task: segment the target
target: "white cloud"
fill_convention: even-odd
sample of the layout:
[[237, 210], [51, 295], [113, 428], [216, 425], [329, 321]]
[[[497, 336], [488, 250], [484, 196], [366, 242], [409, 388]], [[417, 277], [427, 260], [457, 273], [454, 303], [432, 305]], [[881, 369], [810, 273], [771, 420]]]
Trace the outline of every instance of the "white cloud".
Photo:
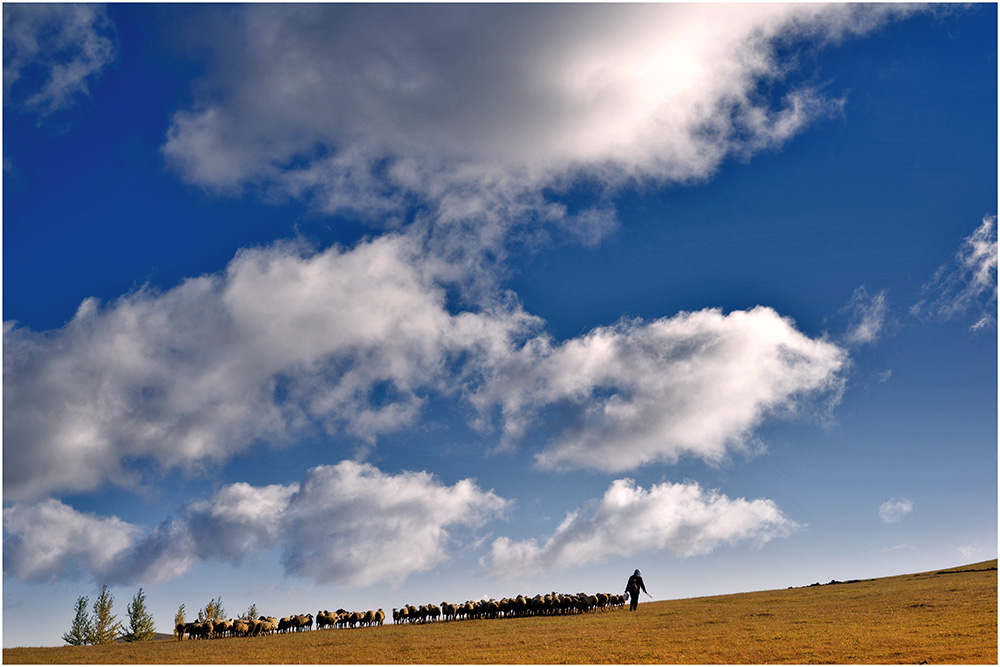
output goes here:
[[143, 288], [101, 308], [93, 298], [83, 302], [73, 319], [58, 331], [36, 332], [7, 323], [4, 332], [4, 488], [7, 500], [38, 498], [57, 491], [89, 491], [109, 482], [135, 485], [124, 460], [140, 460], [164, 467], [195, 470], [213, 462], [227, 460], [255, 442], [279, 443], [317, 425], [332, 433], [344, 433], [367, 442], [413, 423], [428, 394], [458, 392], [465, 376], [499, 355], [538, 323], [510, 299], [473, 311], [450, 312], [434, 261], [414, 255], [412, 239], [389, 235], [347, 249], [331, 248], [319, 253], [284, 243], [240, 252], [223, 273], [191, 279], [165, 293]]
[[511, 503], [490, 491], [483, 491], [469, 478], [448, 486], [426, 472], [385, 473], [370, 465], [344, 461], [336, 465], [312, 468], [300, 484], [255, 487], [241, 482], [224, 487], [209, 498], [185, 504], [175, 516], [149, 532], [116, 518], [84, 514], [53, 498], [32, 504], [20, 503], [4, 510], [4, 571], [23, 580], [48, 580], [88, 575], [107, 583], [162, 582], [181, 576], [203, 561], [226, 561], [236, 566], [270, 548], [281, 547], [286, 572], [321, 582], [360, 587], [379, 582], [399, 583], [412, 574], [437, 567], [451, 558], [452, 550], [477, 539], [471, 532], [505, 511]]
[[3, 572], [10, 573], [21, 579], [41, 581], [76, 576], [83, 572], [105, 573], [110, 571], [117, 557], [133, 544], [142, 529], [116, 517], [102, 518], [93, 514], [81, 513], [54, 498], [34, 504], [16, 504], [3, 510], [4, 552]]
[[719, 463], [731, 450], [746, 450], [751, 432], [769, 415], [790, 415], [802, 404], [824, 395], [835, 404], [842, 391], [847, 352], [827, 341], [810, 339], [796, 330], [792, 321], [765, 307], [725, 314], [715, 308], [647, 322], [633, 321], [596, 329], [582, 337], [560, 344], [538, 337], [504, 360], [472, 400], [485, 415], [498, 404], [505, 436], [512, 441], [522, 436], [545, 408], [557, 408], [564, 421], [537, 461], [544, 467], [584, 467], [616, 472], [653, 462], [674, 462], [684, 454]]
[[5, 103], [13, 100], [44, 116], [71, 105], [78, 96], [88, 94], [90, 85], [116, 57], [117, 51], [113, 37], [114, 27], [102, 5], [84, 4], [5, 3], [3, 9], [3, 70]]
[[902, 498], [886, 501], [880, 505], [878, 513], [882, 522], [888, 524], [897, 522], [913, 511], [914, 507], [914, 503], [911, 499]]
[[[188, 182], [234, 193], [249, 183], [292, 196], [307, 195], [323, 209], [384, 217], [419, 199], [437, 221], [477, 219], [477, 226], [510, 225], [521, 216], [575, 227], [593, 218], [569, 219], [540, 194], [543, 187], [561, 188], [581, 174], [597, 175], [606, 188], [634, 181], [685, 182], [710, 176], [729, 156], [743, 158], [780, 145], [820, 117], [840, 111], [842, 102], [794, 79], [794, 62], [781, 60], [778, 47], [806, 40], [823, 45], [866, 32], [909, 9], [889, 5], [473, 5], [449, 6], [259, 5], [240, 8], [238, 20], [220, 19], [207, 37], [217, 53], [197, 104], [175, 113], [163, 150], [167, 158]], [[779, 86], [788, 89], [779, 98], [768, 91]]]
[[788, 415], [801, 403], [823, 395], [838, 400], [847, 354], [833, 344], [801, 335], [790, 321], [765, 308], [725, 315], [714, 310], [599, 329], [559, 345], [537, 334], [540, 323], [510, 298], [494, 298], [475, 309], [453, 312], [446, 304], [445, 284], [453, 268], [423, 254], [413, 236], [386, 235], [349, 249], [331, 248], [319, 253], [290, 243], [241, 251], [223, 273], [190, 279], [165, 293], [143, 288], [103, 307], [89, 298], [62, 329], [39, 333], [7, 323], [4, 332], [4, 490], [9, 501], [40, 498], [53, 493], [93, 491], [106, 483], [134, 485], [144, 482], [127, 462], [140, 460], [151, 474], [176, 467], [189, 473], [228, 460], [256, 443], [279, 444], [318, 428], [367, 444], [415, 423], [430, 396], [469, 399], [484, 423], [499, 405], [505, 438], [512, 443], [536, 423], [539, 409], [568, 406], [568, 423], [553, 423], [556, 435], [538, 458], [542, 465], [626, 470], [650, 461], [673, 461], [686, 454], [718, 462], [732, 449], [744, 449], [752, 430], [768, 415]]
[[925, 298], [911, 308], [911, 313], [915, 315], [925, 314], [947, 320], [972, 311], [977, 319], [970, 329], [975, 332], [995, 325], [997, 302], [997, 269], [998, 261], [996, 215], [984, 217], [979, 227], [969, 236], [965, 238], [953, 261], [940, 267], [930, 282], [923, 286]]
[[887, 292], [883, 289], [872, 296], [863, 285], [856, 289], [844, 310], [851, 314], [851, 322], [845, 336], [846, 342], [854, 344], [863, 344], [874, 343], [878, 338], [883, 330], [888, 312]]
[[563, 569], [653, 551], [659, 551], [682, 557], [704, 555], [723, 545], [747, 542], [758, 548], [772, 539], [784, 537], [801, 527], [782, 513], [773, 501], [765, 499], [732, 499], [716, 491], [705, 491], [696, 483], [663, 483], [644, 490], [629, 479], [620, 479], [613, 482], [602, 498], [593, 500], [567, 515], [554, 533], [540, 542], [534, 539], [517, 541], [502, 537], [493, 541], [491, 554], [479, 562], [493, 576], [506, 577], [542, 571], [551, 568]]
[[504, 511], [510, 503], [491, 492], [482, 492], [470, 478], [447, 487], [425, 472], [388, 475], [371, 466], [344, 461], [336, 466], [319, 467], [310, 471], [283, 517], [288, 539], [283, 563], [288, 572], [307, 576], [316, 581], [363, 587], [377, 582], [398, 584], [409, 575], [434, 568], [449, 559], [449, 547], [457, 531], [466, 527], [475, 528]]

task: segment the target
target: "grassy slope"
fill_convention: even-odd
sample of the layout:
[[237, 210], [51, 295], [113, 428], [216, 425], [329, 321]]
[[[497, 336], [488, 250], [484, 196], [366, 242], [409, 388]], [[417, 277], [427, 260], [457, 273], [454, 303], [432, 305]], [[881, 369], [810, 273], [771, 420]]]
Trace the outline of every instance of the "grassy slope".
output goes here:
[[635, 614], [622, 610], [561, 617], [468, 621], [348, 630], [328, 630], [268, 637], [77, 647], [3, 649], [3, 663], [185, 663], [189, 664], [336, 663], [401, 664], [564, 663], [797, 663], [997, 663], [997, 560], [944, 571], [795, 589], [644, 603]]

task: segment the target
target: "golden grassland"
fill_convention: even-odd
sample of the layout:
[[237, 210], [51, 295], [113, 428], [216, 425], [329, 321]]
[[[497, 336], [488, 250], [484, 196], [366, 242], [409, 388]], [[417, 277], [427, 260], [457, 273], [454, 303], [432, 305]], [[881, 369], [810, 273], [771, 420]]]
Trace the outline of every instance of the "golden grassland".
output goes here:
[[99, 646], [3, 649], [3, 663], [116, 664], [477, 664], [637, 663], [652, 664], [850, 663], [855, 664], [997, 664], [997, 560], [948, 570], [802, 588], [642, 603], [634, 614], [626, 609], [556, 617], [462, 621], [340, 630], [334, 629], [256, 638], [232, 638], [178, 642], [173, 640]]

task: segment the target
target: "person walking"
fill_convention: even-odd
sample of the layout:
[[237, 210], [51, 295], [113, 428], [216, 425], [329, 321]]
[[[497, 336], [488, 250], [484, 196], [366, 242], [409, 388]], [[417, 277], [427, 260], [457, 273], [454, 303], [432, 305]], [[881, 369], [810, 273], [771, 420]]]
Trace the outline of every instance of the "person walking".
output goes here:
[[625, 591], [626, 594], [630, 595], [631, 600], [630, 605], [630, 611], [637, 610], [639, 593], [640, 589], [651, 598], [653, 597], [646, 591], [640, 570], [636, 569], [632, 576], [628, 580]]

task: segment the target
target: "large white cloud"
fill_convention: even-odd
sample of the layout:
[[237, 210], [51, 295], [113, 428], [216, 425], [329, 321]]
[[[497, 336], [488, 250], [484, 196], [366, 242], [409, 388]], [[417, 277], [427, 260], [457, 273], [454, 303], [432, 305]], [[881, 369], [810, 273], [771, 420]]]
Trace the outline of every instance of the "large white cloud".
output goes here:
[[663, 483], [644, 489], [629, 479], [620, 479], [613, 482], [601, 498], [593, 500], [567, 515], [552, 535], [541, 541], [534, 539], [517, 541], [504, 537], [494, 540], [490, 555], [479, 562], [491, 575], [505, 577], [534, 573], [552, 568], [563, 569], [656, 551], [684, 557], [706, 554], [725, 544], [747, 542], [756, 548], [773, 539], [787, 536], [800, 526], [783, 514], [773, 501], [765, 499], [732, 499], [716, 491], [703, 490], [697, 483]]
[[143, 288], [101, 308], [93, 299], [85, 301], [71, 321], [56, 331], [36, 332], [6, 322], [4, 334], [4, 486], [6, 500], [42, 497], [53, 492], [94, 490], [106, 482], [135, 483], [123, 461], [134, 460], [187, 469], [230, 458], [257, 441], [280, 443], [315, 426], [369, 441], [414, 422], [427, 395], [458, 392], [463, 376], [502, 354], [537, 323], [512, 302], [495, 301], [488, 308], [452, 313], [446, 306], [446, 290], [436, 279], [434, 261], [413, 256], [411, 240], [385, 235], [349, 250], [331, 248], [319, 253], [285, 243], [241, 252], [222, 274], [190, 279], [165, 293]]
[[503, 514], [511, 502], [490, 491], [483, 491], [469, 478], [448, 486], [426, 471], [388, 474], [371, 465], [344, 461], [311, 469], [301, 483], [256, 487], [242, 482], [225, 486], [209, 498], [185, 504], [173, 517], [151, 531], [117, 518], [83, 513], [53, 498], [35, 503], [18, 503], [4, 510], [4, 571], [24, 580], [46, 580], [90, 574], [95, 580], [112, 583], [161, 582], [180, 576], [204, 561], [227, 562], [236, 566], [275, 546], [281, 548], [286, 572], [324, 583], [358, 587], [386, 581], [398, 584], [411, 575], [439, 566], [476, 537], [471, 534], [486, 522]]
[[310, 471], [285, 513], [284, 521], [289, 537], [283, 561], [287, 571], [307, 576], [317, 581], [363, 586], [379, 582], [398, 584], [410, 574], [429, 570], [447, 560], [456, 531], [465, 527], [474, 528], [503, 513], [510, 503], [491, 491], [483, 493], [470, 478], [445, 487], [428, 473], [405, 473], [389, 476], [371, 465], [343, 462], [335, 466], [318, 467]]
[[3, 510], [4, 552], [3, 570], [26, 580], [52, 580], [63, 577], [75, 577], [86, 572], [104, 574], [110, 570], [116, 557], [132, 545], [140, 535], [141, 529], [116, 517], [106, 518], [78, 511], [54, 498], [37, 503], [17, 504]]
[[822, 44], [869, 31], [891, 16], [912, 10], [890, 5], [804, 4], [529, 5], [359, 6], [350, 5], [254, 6], [223, 14], [207, 37], [216, 55], [195, 104], [174, 114], [163, 151], [188, 182], [231, 192], [251, 183], [294, 196], [307, 195], [328, 211], [353, 211], [382, 218], [419, 200], [439, 222], [479, 217], [480, 226], [498, 214], [509, 227], [521, 213], [572, 226], [589, 225], [594, 216], [571, 217], [540, 195], [541, 187], [562, 187], [582, 173], [595, 176], [606, 189], [634, 179], [681, 183], [710, 176], [727, 157], [744, 157], [780, 145], [816, 119], [839, 109], [842, 101], [794, 79], [794, 58], [782, 59], [782, 48], [805, 41]]
[[3, 7], [3, 73], [5, 102], [13, 101], [44, 116], [71, 105], [79, 96], [88, 94], [90, 85], [117, 56], [113, 25], [101, 4], [5, 3]]
[[768, 415], [790, 415], [801, 403], [825, 396], [835, 403], [842, 393], [847, 352], [829, 341], [808, 338], [796, 329], [793, 322], [765, 306], [726, 314], [715, 308], [652, 321], [624, 321], [615, 326], [598, 328], [579, 338], [558, 344], [539, 336], [503, 361], [472, 400], [486, 413], [499, 404], [504, 434], [512, 441], [522, 436], [544, 408], [556, 408], [564, 423], [537, 459], [544, 467], [584, 467], [617, 472], [655, 461], [672, 463], [685, 454], [718, 463], [733, 449], [744, 449], [751, 433]]

